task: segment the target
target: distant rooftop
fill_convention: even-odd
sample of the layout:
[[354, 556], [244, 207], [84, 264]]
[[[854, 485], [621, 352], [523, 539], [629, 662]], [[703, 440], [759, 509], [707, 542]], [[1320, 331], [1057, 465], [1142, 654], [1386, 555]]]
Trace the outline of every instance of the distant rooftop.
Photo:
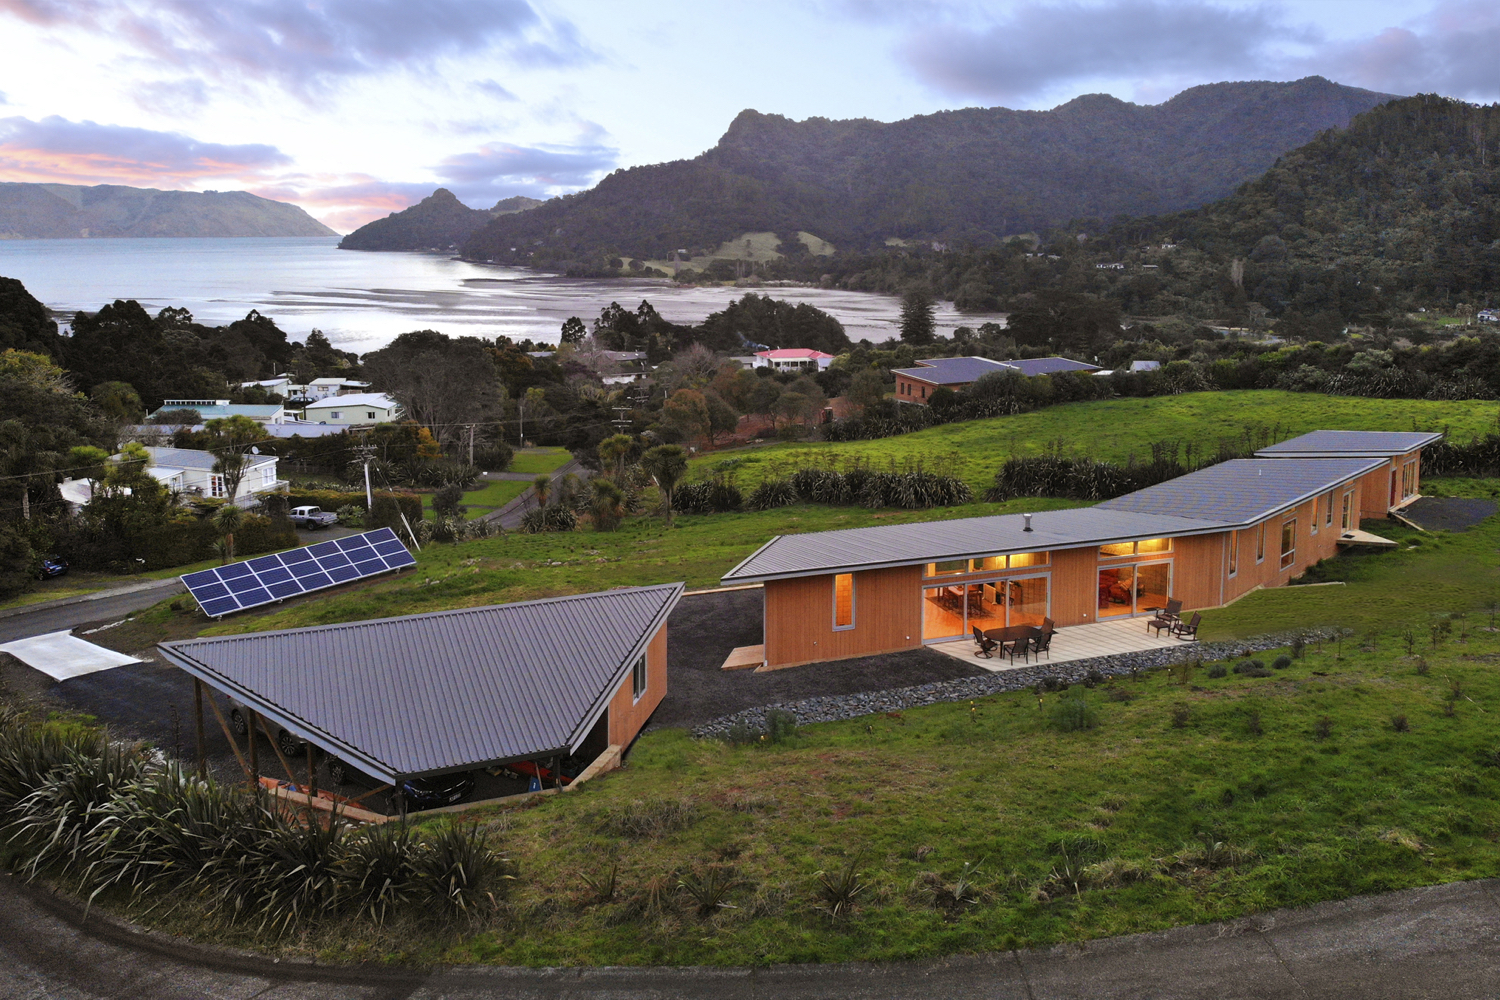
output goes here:
[[756, 352], [756, 356], [773, 360], [804, 360], [833, 359], [835, 355], [811, 349], [775, 349]]
[[1059, 357], [999, 361], [973, 356], [969, 357], [935, 358], [918, 361], [918, 367], [894, 370], [896, 374], [936, 385], [958, 385], [971, 383], [992, 372], [1013, 371], [1026, 376], [1049, 375], [1064, 372], [1094, 372], [1100, 370], [1098, 366]]
[[389, 408], [399, 405], [395, 399], [384, 393], [352, 393], [343, 395], [329, 397], [309, 404], [302, 409], [307, 410], [318, 410], [342, 408], [356, 408], [362, 406]]
[[1318, 430], [1258, 450], [1255, 455], [1270, 458], [1343, 456], [1388, 458], [1406, 454], [1439, 441], [1444, 435], [1440, 432], [1405, 432]]

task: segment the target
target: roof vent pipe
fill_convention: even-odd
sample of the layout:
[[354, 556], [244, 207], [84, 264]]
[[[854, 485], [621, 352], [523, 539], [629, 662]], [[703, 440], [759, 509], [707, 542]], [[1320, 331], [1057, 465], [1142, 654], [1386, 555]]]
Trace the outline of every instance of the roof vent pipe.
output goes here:
[[1023, 514], [1024, 526], [1023, 531], [1028, 532], [1032, 532], [1031, 520], [1033, 515], [1029, 513]]

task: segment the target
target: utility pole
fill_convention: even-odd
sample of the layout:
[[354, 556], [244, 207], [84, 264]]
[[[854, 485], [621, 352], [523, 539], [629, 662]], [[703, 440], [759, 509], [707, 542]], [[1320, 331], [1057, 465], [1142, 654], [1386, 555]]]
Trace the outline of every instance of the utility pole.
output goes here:
[[476, 425], [471, 423], [469, 426], [468, 463], [471, 467], [474, 463], [474, 445]]
[[367, 502], [367, 512], [373, 510], [373, 496], [370, 478], [369, 465], [374, 453], [374, 446], [367, 444], [361, 444], [357, 450], [363, 463], [364, 474]]

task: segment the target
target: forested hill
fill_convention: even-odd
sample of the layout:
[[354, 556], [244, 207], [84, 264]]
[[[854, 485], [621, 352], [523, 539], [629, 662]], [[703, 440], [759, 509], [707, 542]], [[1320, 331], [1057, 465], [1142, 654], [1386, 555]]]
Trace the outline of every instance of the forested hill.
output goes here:
[[262, 198], [244, 191], [208, 192], [173, 191], [113, 185], [88, 186], [0, 182], [0, 238], [159, 237], [323, 237], [337, 235], [297, 206]]
[[867, 120], [790, 119], [742, 111], [716, 146], [695, 159], [616, 171], [591, 190], [549, 202], [529, 213], [495, 219], [473, 235], [463, 249], [465, 257], [552, 266], [575, 261], [587, 269], [600, 257], [625, 256], [657, 260], [680, 248], [699, 254], [745, 232], [773, 231], [790, 247], [798, 230], [813, 233], [843, 250], [883, 244], [888, 237], [994, 242], [997, 237], [1036, 231], [1072, 218], [1154, 214], [1195, 206], [1222, 197], [1324, 129], [1345, 126], [1353, 116], [1391, 98], [1311, 77], [1291, 83], [1220, 83], [1193, 88], [1158, 106], [1138, 106], [1104, 95], [1086, 95], [1047, 112], [971, 108], [886, 123]]
[[339, 244], [340, 249], [379, 251], [400, 251], [457, 248], [475, 231], [496, 216], [523, 212], [542, 204], [539, 200], [521, 196], [504, 199], [488, 210], [468, 208], [448, 189], [440, 188], [416, 205], [367, 224], [346, 236]]

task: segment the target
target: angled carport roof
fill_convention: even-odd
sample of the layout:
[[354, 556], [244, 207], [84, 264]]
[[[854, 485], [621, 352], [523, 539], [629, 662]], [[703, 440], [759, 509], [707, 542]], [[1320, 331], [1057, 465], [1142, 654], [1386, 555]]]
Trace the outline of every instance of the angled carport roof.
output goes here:
[[384, 781], [574, 752], [682, 595], [683, 584], [676, 583], [527, 602], [326, 626], [166, 643], [157, 647], [168, 661], [335, 756]]
[[1381, 457], [1388, 458], [1406, 454], [1441, 440], [1444, 435], [1440, 432], [1396, 432], [1372, 431], [1318, 430], [1260, 449], [1255, 453], [1258, 457], [1277, 458], [1300, 457]]

